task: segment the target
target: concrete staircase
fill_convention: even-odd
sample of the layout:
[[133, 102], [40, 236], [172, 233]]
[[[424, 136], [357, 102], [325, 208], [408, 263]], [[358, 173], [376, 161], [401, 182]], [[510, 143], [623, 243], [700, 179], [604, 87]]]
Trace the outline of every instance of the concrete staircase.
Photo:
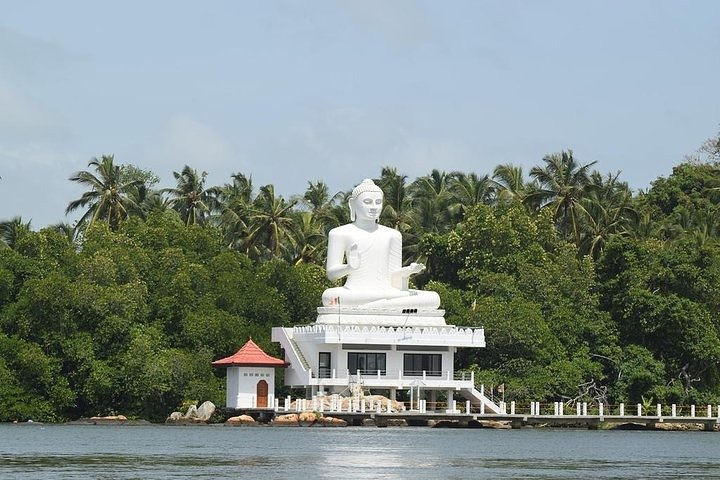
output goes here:
[[290, 375], [295, 381], [303, 383], [307, 379], [311, 368], [309, 363], [303, 354], [299, 346], [292, 337], [290, 332], [292, 330], [281, 327], [274, 327], [272, 330], [272, 341], [280, 343], [285, 352], [285, 360], [291, 363], [291, 367], [286, 372], [286, 380]]
[[485, 393], [474, 388], [466, 388], [460, 390], [459, 393], [465, 398], [470, 401], [473, 406], [479, 407], [484, 404], [485, 413], [491, 413], [500, 414], [501, 412], [500, 406], [483, 394]]

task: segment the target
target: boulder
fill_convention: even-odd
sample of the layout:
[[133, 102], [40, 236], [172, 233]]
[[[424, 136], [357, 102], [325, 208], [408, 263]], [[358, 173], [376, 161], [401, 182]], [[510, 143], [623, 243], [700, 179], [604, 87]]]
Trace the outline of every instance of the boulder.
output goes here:
[[653, 425], [654, 430], [671, 431], [701, 431], [705, 429], [702, 423], [672, 423], [658, 422]]
[[[366, 395], [360, 398], [365, 405], [366, 411], [376, 411], [378, 403], [381, 405], [381, 412], [388, 413], [388, 398], [381, 395]], [[348, 411], [351, 404], [358, 409], [358, 397], [347, 397], [339, 396], [339, 406], [344, 411]], [[333, 404], [333, 397], [336, 395], [326, 395], [319, 397], [319, 401], [323, 404], [322, 410], [326, 412], [330, 411]], [[390, 412], [396, 412], [405, 411], [405, 407], [403, 403], [396, 401], [390, 401]], [[298, 399], [290, 403], [290, 409], [297, 410]], [[317, 408], [312, 402], [308, 401], [305, 403], [306, 409]]]
[[347, 421], [337, 418], [331, 417], [327, 417], [323, 416], [316, 421], [315, 425], [327, 427], [347, 427]]
[[97, 421], [119, 422], [127, 421], [127, 417], [123, 415], [112, 415], [110, 416], [94, 416], [90, 418], [90, 420]]
[[206, 401], [199, 408], [194, 405], [190, 406], [184, 415], [180, 412], [173, 412], [166, 420], [165, 424], [191, 425], [196, 424], [207, 424], [215, 410], [215, 406], [212, 402]]
[[246, 425], [256, 425], [257, 423], [254, 418], [248, 415], [239, 415], [241, 416], [236, 416], [228, 418], [225, 423], [227, 425], [239, 426]]
[[191, 405], [184, 416], [187, 419], [194, 419], [198, 417], [197, 407], [195, 405]]
[[478, 420], [477, 422], [481, 428], [500, 429], [512, 429], [512, 425], [511, 422], [507, 421], [483, 420]]
[[216, 407], [213, 403], [209, 401], [204, 401], [196, 410], [197, 419], [201, 420], [206, 422], [210, 420], [216, 409]]
[[298, 417], [298, 421], [301, 426], [309, 426], [316, 422], [318, 418], [317, 414], [313, 412], [301, 412]]
[[[388, 398], [384, 396], [380, 395], [370, 395], [362, 397], [368, 410], [372, 404], [374, 411], [377, 407], [375, 406], [380, 403], [382, 412], [387, 412]], [[391, 411], [396, 412], [405, 411], [405, 407], [403, 403], [396, 401], [390, 401], [391, 407]]]
[[284, 415], [277, 416], [271, 421], [271, 425], [276, 426], [299, 426], [299, 418], [297, 414], [288, 414]]

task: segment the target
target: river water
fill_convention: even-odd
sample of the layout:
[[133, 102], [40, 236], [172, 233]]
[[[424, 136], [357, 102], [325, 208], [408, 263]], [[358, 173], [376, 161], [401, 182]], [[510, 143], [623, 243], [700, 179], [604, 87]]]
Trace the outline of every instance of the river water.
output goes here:
[[286, 479], [482, 479], [486, 478], [561, 479], [720, 478], [720, 432], [596, 431], [565, 429], [524, 429], [514, 430], [350, 427], [344, 428], [183, 426], [116, 426], [64, 425], [26, 426], [0, 424], [0, 479], [31, 478], [54, 479], [175, 479], [181, 478]]

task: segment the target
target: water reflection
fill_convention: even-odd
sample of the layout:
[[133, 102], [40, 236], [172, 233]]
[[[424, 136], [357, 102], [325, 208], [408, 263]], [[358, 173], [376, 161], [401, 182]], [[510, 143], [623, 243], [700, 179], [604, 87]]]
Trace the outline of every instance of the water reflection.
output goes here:
[[0, 478], [106, 479], [233, 478], [388, 478], [399, 479], [532, 478], [555, 479], [584, 478], [615, 479], [651, 478], [719, 478], [720, 466], [720, 434], [694, 432], [598, 432], [563, 430], [524, 430], [505, 432], [474, 430], [441, 430], [425, 428], [380, 429], [376, 428], [312, 429], [178, 427], [48, 426], [44, 431], [0, 425]]

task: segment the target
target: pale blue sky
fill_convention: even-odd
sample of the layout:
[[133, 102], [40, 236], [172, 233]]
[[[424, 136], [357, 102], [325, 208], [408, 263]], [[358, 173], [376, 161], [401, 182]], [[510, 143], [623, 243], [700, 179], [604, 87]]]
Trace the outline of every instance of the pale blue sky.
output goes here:
[[209, 172], [208, 184], [226, 184], [234, 171], [251, 175], [256, 186], [272, 182], [283, 196], [302, 193], [310, 180], [324, 179], [333, 190], [347, 190], [365, 177], [377, 177], [382, 166], [392, 166], [413, 179], [435, 168], [487, 174], [500, 163], [514, 163], [528, 170], [547, 154], [570, 148], [581, 163], [595, 162], [602, 173], [619, 171], [633, 189], [643, 189], [720, 131], [720, 1], [413, 1], [409, 0], [223, 1], [0, 1], [0, 220], [20, 214], [37, 228], [66, 219], [65, 206], [83, 191], [66, 179], [95, 156], [114, 153], [117, 163], [131, 163], [157, 173], [165, 187], [173, 184], [172, 173], [186, 165]]

